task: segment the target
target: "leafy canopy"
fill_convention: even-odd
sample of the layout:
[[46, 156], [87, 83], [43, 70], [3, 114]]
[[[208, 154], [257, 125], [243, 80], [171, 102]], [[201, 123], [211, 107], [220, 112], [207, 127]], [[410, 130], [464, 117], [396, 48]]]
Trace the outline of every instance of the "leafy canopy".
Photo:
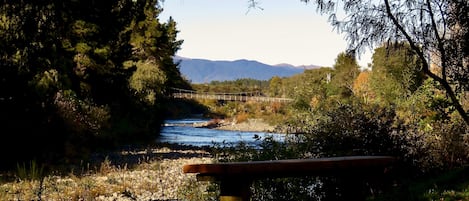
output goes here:
[[[361, 55], [367, 48], [372, 49], [387, 42], [399, 43], [406, 42], [422, 62], [422, 72], [440, 84], [444, 89], [452, 104], [465, 122], [469, 124], [467, 109], [463, 107], [461, 97], [469, 88], [468, 80], [469, 74], [469, 1], [463, 0], [426, 0], [422, 1], [412, 0], [403, 1], [399, 0], [382, 0], [378, 1], [364, 0], [343, 0], [339, 1], [327, 0], [300, 0], [307, 3], [314, 3], [320, 13], [329, 15], [329, 21], [337, 31], [345, 33], [348, 43], [348, 51]], [[249, 0], [250, 7], [256, 8], [260, 2], [256, 0]]]

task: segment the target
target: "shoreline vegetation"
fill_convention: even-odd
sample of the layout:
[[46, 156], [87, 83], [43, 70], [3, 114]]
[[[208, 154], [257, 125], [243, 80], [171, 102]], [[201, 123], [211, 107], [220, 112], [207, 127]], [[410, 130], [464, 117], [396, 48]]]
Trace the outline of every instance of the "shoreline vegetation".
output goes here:
[[[216, 153], [211, 147], [201, 147], [164, 143], [158, 143], [141, 147], [128, 146], [112, 152], [95, 153], [89, 163], [85, 164], [66, 174], [61, 174], [56, 172], [44, 173], [41, 168], [25, 170], [20, 168], [12, 180], [0, 180], [0, 199], [5, 200], [90, 200], [108, 201], [153, 200], [203, 200], [208, 197], [216, 197], [217, 187], [209, 182], [198, 182], [195, 174], [183, 174], [182, 167], [187, 164], [204, 163], [215, 163]], [[453, 184], [451, 189], [460, 189], [454, 186], [455, 180], [467, 177], [468, 169], [464, 168], [451, 175], [445, 174], [415, 183], [419, 188], [411, 188], [412, 195], [426, 195], [429, 189], [435, 189], [434, 182], [438, 181], [442, 185]], [[213, 129], [256, 131], [273, 128], [261, 119], [251, 119], [240, 123], [235, 123], [228, 121], [215, 120], [205, 125], [200, 124], [196, 126], [208, 126]], [[443, 186], [430, 195], [437, 197], [448, 197], [446, 187]], [[456, 195], [449, 195], [449, 197], [466, 197], [467, 192], [464, 188], [459, 191], [451, 191]], [[403, 196], [397, 188], [395, 192], [390, 192], [389, 196]], [[29, 167], [35, 167], [32, 163]]]

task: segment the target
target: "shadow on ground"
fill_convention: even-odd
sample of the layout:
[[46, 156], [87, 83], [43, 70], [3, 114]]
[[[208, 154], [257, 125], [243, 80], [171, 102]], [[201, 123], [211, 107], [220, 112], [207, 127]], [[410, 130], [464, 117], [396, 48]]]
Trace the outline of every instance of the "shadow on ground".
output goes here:
[[196, 146], [174, 144], [164, 143], [160, 143], [152, 145], [148, 145], [144, 147], [134, 146], [129, 146], [110, 152], [100, 153], [96, 153], [91, 156], [90, 161], [90, 166], [98, 166], [106, 161], [110, 162], [112, 165], [120, 167], [126, 166], [130, 168], [142, 163], [150, 162], [154, 161], [167, 159], [172, 160], [188, 158], [194, 158], [211, 157], [211, 147], [207, 146], [200, 147]]

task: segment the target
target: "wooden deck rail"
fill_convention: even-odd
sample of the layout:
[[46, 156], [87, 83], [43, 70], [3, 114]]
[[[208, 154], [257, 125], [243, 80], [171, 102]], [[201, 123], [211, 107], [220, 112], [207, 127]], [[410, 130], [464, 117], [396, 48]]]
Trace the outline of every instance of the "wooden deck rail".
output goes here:
[[220, 200], [249, 200], [250, 194], [250, 188], [251, 182], [258, 179], [267, 178], [295, 177], [306, 176], [337, 175], [354, 177], [360, 175], [384, 174], [385, 170], [393, 164], [396, 158], [388, 156], [349, 156], [345, 157], [334, 157], [328, 158], [306, 159], [281, 160], [269, 161], [237, 162], [218, 163], [206, 164], [190, 164], [183, 167], [183, 173], [196, 173], [198, 181], [220, 181]]

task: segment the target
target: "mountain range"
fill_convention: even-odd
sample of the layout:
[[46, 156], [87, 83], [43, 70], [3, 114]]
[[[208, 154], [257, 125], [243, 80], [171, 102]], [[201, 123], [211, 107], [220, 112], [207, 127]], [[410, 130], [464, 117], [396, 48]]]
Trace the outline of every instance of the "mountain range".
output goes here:
[[175, 56], [174, 60], [179, 63], [179, 68], [182, 75], [192, 83], [196, 84], [205, 83], [209, 83], [213, 81], [229, 81], [247, 78], [259, 80], [268, 80], [274, 76], [283, 77], [288, 77], [305, 71], [303, 70], [318, 68], [321, 66], [312, 65], [304, 66], [296, 66], [283, 63], [284, 64], [271, 65], [265, 64], [257, 61], [241, 59], [232, 61], [218, 60], [196, 59]]

